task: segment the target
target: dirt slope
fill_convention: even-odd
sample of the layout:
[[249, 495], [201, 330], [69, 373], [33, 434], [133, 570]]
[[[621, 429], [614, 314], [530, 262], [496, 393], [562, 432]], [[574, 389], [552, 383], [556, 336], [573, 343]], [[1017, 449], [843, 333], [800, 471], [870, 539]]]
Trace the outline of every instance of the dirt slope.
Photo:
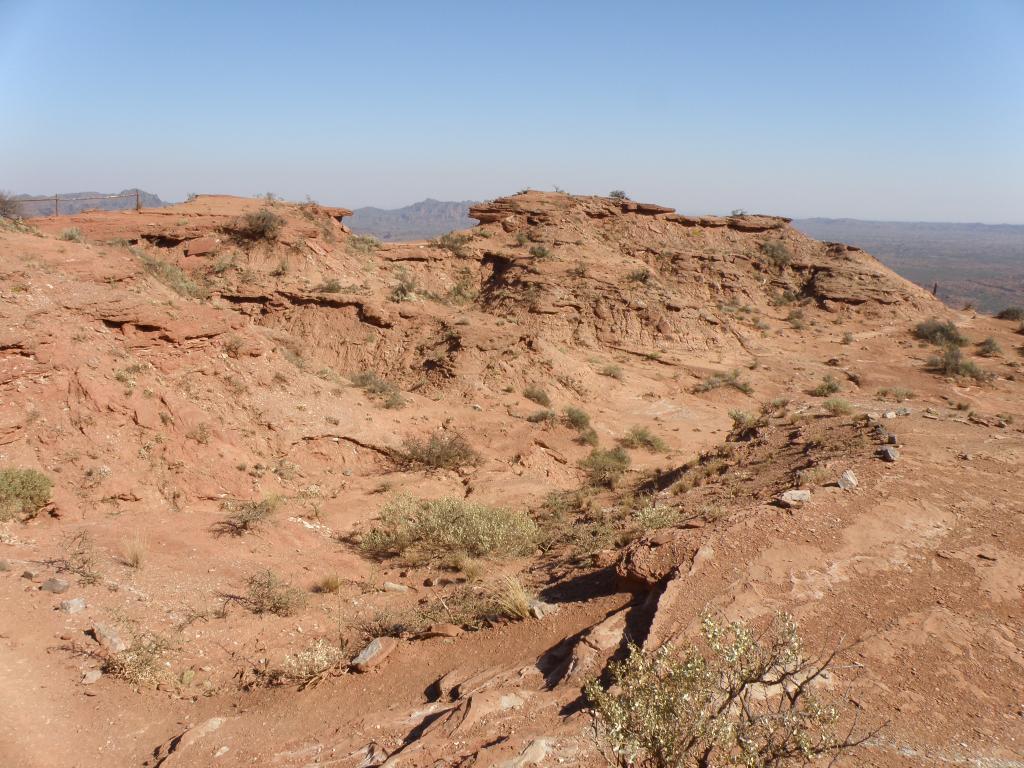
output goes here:
[[[598, 762], [579, 691], [625, 643], [687, 642], [703, 609], [758, 623], [783, 610], [797, 616], [809, 648], [859, 640], [831, 681], [837, 691], [852, 683], [865, 722], [890, 724], [854, 761], [880, 765], [1015, 765], [1024, 760], [1024, 532], [1024, 436], [1018, 324], [949, 310], [860, 250], [811, 240], [774, 217], [693, 218], [630, 201], [530, 192], [474, 207], [480, 227], [433, 242], [380, 244], [349, 234], [342, 209], [215, 196], [144, 212], [91, 213], [0, 229], [0, 467], [37, 468], [53, 480], [52, 503], [31, 520], [0, 522], [0, 763], [13, 766], [206, 765], [592, 765]], [[508, 558], [370, 559], [357, 544], [397, 494], [430, 499], [448, 496], [528, 513], [542, 529], [535, 552]], [[914, 324], [933, 316], [954, 320], [973, 343], [993, 336], [1001, 351], [974, 359], [991, 379], [945, 378], [925, 368], [935, 349], [912, 338]], [[300, 689], [277, 671], [319, 638], [344, 645], [345, 662], [378, 635], [396, 635], [395, 650], [365, 675], [338, 664], [317, 684]], [[663, 444], [627, 449], [632, 464], [614, 488], [590, 488], [579, 465], [593, 449], [613, 447], [639, 426]], [[545, 601], [541, 617], [515, 621], [471, 612], [512, 573]], [[266, 568], [304, 593], [304, 603], [287, 616], [251, 612], [245, 580]], [[460, 435], [479, 456], [453, 469], [424, 470], [406, 461], [407, 440]], [[141, 648], [156, 635], [163, 643], [132, 686], [92, 635], [97, 622]], [[250, 533], [224, 526], [231, 512], [270, 498], [274, 512]], [[280, 220], [269, 237], [254, 236], [242, 219], [265, 210]], [[849, 410], [808, 393], [830, 374]], [[777, 505], [779, 494], [802, 486], [812, 499], [796, 509]], [[593, 436], [561, 415], [566, 406], [587, 412]], [[730, 435], [736, 410], [758, 417], [751, 431]], [[52, 576], [70, 584], [62, 595], [39, 589]], [[853, 491], [833, 485], [846, 469], [859, 478]], [[551, 400], [545, 407], [523, 395], [532, 384]], [[899, 460], [878, 457], [894, 433]], [[81, 596], [87, 607], [69, 614], [60, 602]], [[106, 662], [106, 673], [93, 683], [81, 679]]]

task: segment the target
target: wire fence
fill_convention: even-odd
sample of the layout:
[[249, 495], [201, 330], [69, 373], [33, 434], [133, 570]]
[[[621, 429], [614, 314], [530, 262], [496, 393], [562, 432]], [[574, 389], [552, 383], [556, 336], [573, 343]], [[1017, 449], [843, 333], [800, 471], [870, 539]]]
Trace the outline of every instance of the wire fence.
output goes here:
[[62, 198], [57, 195], [50, 197], [26, 198], [17, 198], [16, 203], [41, 202], [52, 202], [54, 206], [54, 216], [60, 216], [60, 202], [75, 203], [82, 201], [135, 198], [135, 211], [141, 211], [141, 190], [134, 190], [136, 191], [120, 194], [91, 196], [81, 197], [68, 197]]

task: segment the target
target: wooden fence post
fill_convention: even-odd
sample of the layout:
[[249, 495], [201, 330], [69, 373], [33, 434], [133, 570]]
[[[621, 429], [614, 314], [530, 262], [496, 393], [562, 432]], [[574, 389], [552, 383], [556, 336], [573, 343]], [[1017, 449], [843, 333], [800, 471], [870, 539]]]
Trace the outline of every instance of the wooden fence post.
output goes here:
[[140, 192], [137, 187], [135, 191], [136, 203], [136, 211], [141, 213], [141, 203]]
[[55, 195], [54, 202], [54, 208], [55, 214], [54, 212], [55, 218], [59, 215], [59, 199], [57, 195]]

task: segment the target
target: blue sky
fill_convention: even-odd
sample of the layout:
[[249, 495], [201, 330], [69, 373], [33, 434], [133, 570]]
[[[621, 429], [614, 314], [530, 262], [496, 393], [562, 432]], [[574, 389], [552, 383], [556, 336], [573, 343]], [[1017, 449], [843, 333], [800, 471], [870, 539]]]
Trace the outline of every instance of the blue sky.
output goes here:
[[423, 198], [484, 199], [530, 187], [602, 194], [619, 187], [634, 197], [697, 212], [726, 212], [734, 208], [788, 215], [1024, 223], [1024, 0], [841, 2], [533, 2], [209, 2], [0, 0], [0, 189], [40, 193], [140, 186], [173, 200], [192, 192], [262, 193], [348, 206], [400, 206]]

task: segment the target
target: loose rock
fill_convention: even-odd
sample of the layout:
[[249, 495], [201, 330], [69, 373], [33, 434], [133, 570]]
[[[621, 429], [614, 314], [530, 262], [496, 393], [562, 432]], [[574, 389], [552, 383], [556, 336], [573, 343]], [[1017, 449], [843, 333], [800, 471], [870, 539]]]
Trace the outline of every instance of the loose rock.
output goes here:
[[397, 639], [390, 637], [379, 637], [371, 641], [352, 661], [352, 668], [358, 672], [366, 672], [380, 665], [384, 660], [398, 645]]
[[80, 597], [76, 598], [65, 600], [60, 603], [60, 610], [64, 612], [72, 614], [80, 612], [86, 608], [86, 602], [84, 598]]
[[556, 606], [552, 605], [540, 600], [535, 600], [530, 603], [529, 609], [531, 616], [537, 619], [541, 619], [545, 616], [553, 613], [557, 610]]
[[97, 669], [85, 671], [80, 682], [84, 685], [91, 685], [99, 681], [103, 674], [101, 670]]
[[778, 500], [781, 505], [788, 508], [798, 507], [811, 500], [811, 494], [810, 490], [794, 489], [785, 492], [780, 496]]
[[900, 453], [897, 448], [890, 446], [885, 446], [880, 451], [880, 455], [883, 460], [887, 462], [896, 462], [900, 457]]
[[40, 590], [53, 593], [54, 594], [64, 594], [69, 588], [69, 582], [55, 578], [51, 578], [45, 582], [40, 586]]
[[382, 591], [398, 593], [407, 593], [410, 589], [408, 586], [393, 582], [387, 581], [382, 584]]
[[126, 650], [130, 647], [130, 643], [124, 640], [116, 630], [108, 625], [97, 623], [92, 626], [90, 631], [96, 642], [108, 650], [113, 653], [118, 653]]
[[840, 488], [844, 490], [853, 490], [858, 486], [859, 482], [855, 473], [851, 470], [846, 470], [841, 475], [837, 483]]

